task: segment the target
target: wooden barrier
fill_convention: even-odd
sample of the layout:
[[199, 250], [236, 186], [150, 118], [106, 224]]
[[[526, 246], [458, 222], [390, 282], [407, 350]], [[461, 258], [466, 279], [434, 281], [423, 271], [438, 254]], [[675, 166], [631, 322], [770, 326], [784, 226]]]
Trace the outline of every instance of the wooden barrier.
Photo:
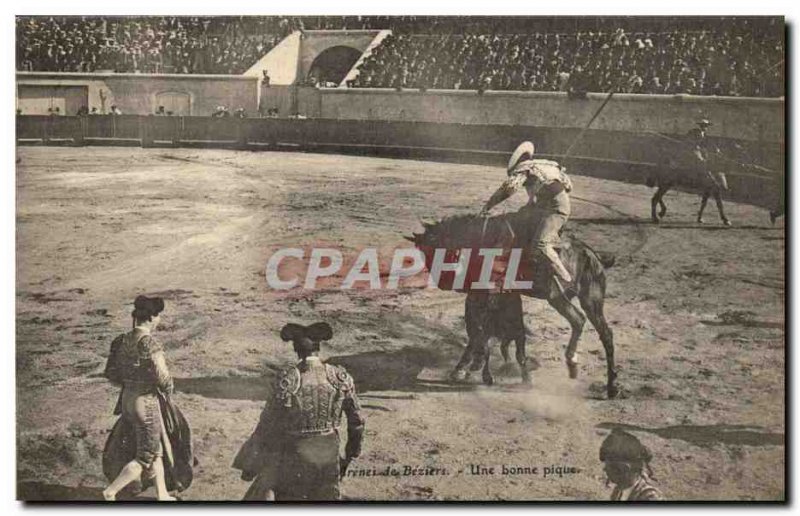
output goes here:
[[[254, 119], [154, 116], [21, 116], [17, 117], [17, 138], [20, 143], [66, 144], [81, 145], [135, 143], [143, 147], [164, 146], [198, 146], [248, 149], [253, 148], [277, 149], [286, 147], [313, 151], [379, 155], [401, 158], [420, 158], [502, 166], [513, 148], [522, 140], [535, 141], [537, 155], [559, 160], [574, 174], [631, 182], [643, 183], [646, 176], [662, 168], [691, 149], [681, 135], [602, 130], [589, 130], [583, 135], [575, 155], [564, 159], [562, 155], [580, 133], [580, 129], [524, 126], [463, 124], [409, 121], [258, 118]], [[761, 205], [771, 205], [779, 195], [784, 181], [784, 145], [777, 142], [768, 144], [721, 138], [711, 139], [730, 158], [729, 181], [732, 187], [729, 198]], [[736, 162], [758, 165], [758, 167], [740, 167]]]

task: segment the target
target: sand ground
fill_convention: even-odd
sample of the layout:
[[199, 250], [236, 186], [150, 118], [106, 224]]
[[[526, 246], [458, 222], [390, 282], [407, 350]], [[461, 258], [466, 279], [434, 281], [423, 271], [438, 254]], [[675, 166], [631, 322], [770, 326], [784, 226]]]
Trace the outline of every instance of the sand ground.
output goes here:
[[[503, 365], [496, 348], [493, 359], [497, 386], [453, 385], [445, 380], [465, 344], [462, 294], [426, 289], [276, 292], [267, 288], [263, 267], [274, 249], [328, 244], [353, 255], [366, 245], [387, 251], [407, 244], [401, 237], [418, 228], [418, 217], [433, 218], [476, 210], [505, 176], [501, 168], [315, 154], [176, 149], [23, 147], [17, 167], [16, 308], [18, 483], [21, 498], [98, 499], [103, 484], [101, 452], [112, 423], [117, 390], [100, 376], [113, 337], [129, 328], [132, 299], [139, 293], [160, 294], [168, 302], [159, 331], [176, 384], [176, 399], [192, 425], [199, 464], [193, 486], [182, 495], [189, 500], [239, 500], [248, 487], [229, 466], [238, 448], [253, 429], [276, 369], [294, 360], [290, 347], [277, 336], [284, 323], [330, 321], [336, 333], [323, 355], [345, 366], [355, 377], [368, 423], [363, 455], [352, 464], [352, 472], [423, 465], [447, 469], [447, 476], [354, 477], [342, 483], [346, 498], [370, 500], [598, 500], [610, 495], [597, 453], [603, 437], [617, 424], [633, 432], [653, 451], [657, 484], [670, 499], [778, 500], [784, 498], [784, 338], [784, 222], [771, 228], [765, 210], [742, 204], [727, 204], [733, 228], [722, 228], [711, 205], [704, 226], [693, 223], [699, 196], [672, 192], [665, 199], [671, 211], [660, 227], [648, 222], [650, 190], [645, 187], [576, 176], [571, 230], [594, 246], [617, 254], [617, 265], [608, 271], [606, 315], [614, 331], [623, 396], [604, 400], [605, 358], [596, 333], [588, 324], [580, 345], [580, 377], [570, 381], [562, 358], [570, 327], [545, 302], [525, 299], [526, 319], [533, 332], [527, 351], [541, 363], [531, 390], [519, 388], [516, 367]], [[537, 474], [471, 476], [469, 465], [537, 467]], [[544, 468], [560, 466], [575, 472], [545, 475]]]

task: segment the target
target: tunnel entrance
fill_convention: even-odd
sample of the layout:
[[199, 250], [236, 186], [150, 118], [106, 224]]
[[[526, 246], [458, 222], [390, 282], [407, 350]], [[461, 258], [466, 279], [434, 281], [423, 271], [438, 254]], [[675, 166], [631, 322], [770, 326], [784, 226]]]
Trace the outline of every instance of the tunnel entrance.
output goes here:
[[361, 56], [362, 52], [354, 48], [346, 46], [334, 46], [320, 53], [313, 61], [306, 78], [309, 83], [338, 86], [349, 71]]

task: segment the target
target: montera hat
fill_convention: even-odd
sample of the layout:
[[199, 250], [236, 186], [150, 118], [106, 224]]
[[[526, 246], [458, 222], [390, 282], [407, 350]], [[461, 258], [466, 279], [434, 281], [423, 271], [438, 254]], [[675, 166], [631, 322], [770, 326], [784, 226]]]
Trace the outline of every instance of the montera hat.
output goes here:
[[292, 323], [288, 323], [281, 329], [280, 336], [284, 342], [292, 341], [295, 350], [301, 357], [306, 356], [314, 352], [319, 351], [319, 342], [330, 340], [333, 336], [332, 329], [328, 323], [322, 322], [318, 322], [308, 326]]
[[283, 341], [297, 341], [306, 338], [314, 342], [327, 341], [333, 337], [332, 327], [326, 322], [318, 322], [308, 326], [304, 326], [296, 323], [288, 323], [281, 329], [280, 336]]

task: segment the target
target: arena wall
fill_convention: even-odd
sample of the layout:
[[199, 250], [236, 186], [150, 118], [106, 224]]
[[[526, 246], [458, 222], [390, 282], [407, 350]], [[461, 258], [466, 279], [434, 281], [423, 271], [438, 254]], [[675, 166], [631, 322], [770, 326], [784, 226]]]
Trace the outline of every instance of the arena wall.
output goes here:
[[[106, 107], [116, 102], [126, 115], [140, 111], [151, 113], [156, 92], [184, 87], [193, 93], [191, 116], [167, 117], [18, 117], [17, 139], [51, 143], [62, 140], [84, 145], [126, 140], [130, 143], [182, 145], [234, 145], [239, 148], [290, 148], [492, 164], [501, 166], [516, 145], [527, 138], [535, 142], [538, 155], [560, 160], [572, 173], [642, 183], [652, 174], [684, 167], [682, 161], [690, 152], [683, 137], [699, 117], [708, 117], [714, 122], [709, 139], [723, 151], [714, 165], [728, 173], [732, 199], [768, 206], [779, 200], [785, 176], [784, 99], [717, 98], [712, 97], [615, 95], [588, 131], [582, 129], [605, 99], [605, 95], [589, 94], [587, 99], [572, 99], [560, 93], [465, 92], [323, 89], [279, 85], [261, 97], [265, 106], [278, 108], [282, 118], [234, 120], [208, 118], [209, 114], [218, 103], [234, 108], [240, 105], [254, 114], [258, 77], [239, 79], [184, 76], [177, 78], [146, 77], [142, 79], [109, 76], [89, 79], [60, 78], [55, 84], [70, 87], [71, 103], [83, 93], [74, 87], [82, 85], [88, 88], [90, 105], [95, 105], [99, 89], [107, 90]], [[54, 84], [27, 78], [18, 85]], [[308, 120], [283, 118], [298, 113]]]
[[[38, 115], [47, 113], [47, 105], [58, 105], [71, 98], [67, 94], [77, 87], [86, 88], [87, 108], [96, 107], [100, 113], [108, 113], [111, 105], [116, 105], [125, 114], [144, 115], [154, 113], [158, 106], [168, 102], [175, 103], [175, 115], [210, 115], [218, 105], [224, 105], [231, 110], [243, 108], [249, 113], [257, 112], [258, 78], [249, 76], [157, 74], [95, 74], [28, 72], [17, 72], [17, 107], [24, 114]], [[61, 110], [61, 114], [74, 115], [74, 101], [66, 102], [71, 107], [65, 112]]]
[[[488, 91], [480, 95], [473, 91], [432, 90], [421, 92], [416, 90], [360, 89], [322, 89], [317, 91], [322, 99], [299, 105], [300, 113], [315, 118], [391, 120], [476, 124], [579, 128], [584, 126], [606, 98], [605, 94], [588, 94], [586, 99], [573, 99], [560, 92], [510, 92]], [[710, 118], [715, 124], [711, 132], [719, 137], [768, 142], [784, 142], [784, 99], [717, 97], [678, 95], [644, 95], [616, 94], [593, 124], [592, 129], [633, 132], [653, 132], [684, 134], [700, 116]]]
[[[597, 160], [637, 163], [663, 163], [671, 159], [670, 154], [685, 155], [685, 149], [678, 143], [699, 118], [709, 118], [714, 124], [708, 135], [737, 162], [759, 165], [780, 173], [784, 170], [785, 104], [783, 99], [617, 94], [612, 97], [587, 132], [580, 132], [607, 98], [606, 94], [589, 94], [584, 98], [571, 98], [560, 92], [486, 92], [437, 90], [337, 89], [301, 88], [298, 97], [298, 112], [310, 118], [415, 122], [491, 126], [499, 133], [506, 133], [512, 128], [527, 128], [524, 137], [535, 142], [539, 151], [557, 158], [580, 136], [570, 155]], [[452, 148], [473, 148], [481, 142], [452, 141]], [[508, 152], [513, 148], [495, 148]]]

